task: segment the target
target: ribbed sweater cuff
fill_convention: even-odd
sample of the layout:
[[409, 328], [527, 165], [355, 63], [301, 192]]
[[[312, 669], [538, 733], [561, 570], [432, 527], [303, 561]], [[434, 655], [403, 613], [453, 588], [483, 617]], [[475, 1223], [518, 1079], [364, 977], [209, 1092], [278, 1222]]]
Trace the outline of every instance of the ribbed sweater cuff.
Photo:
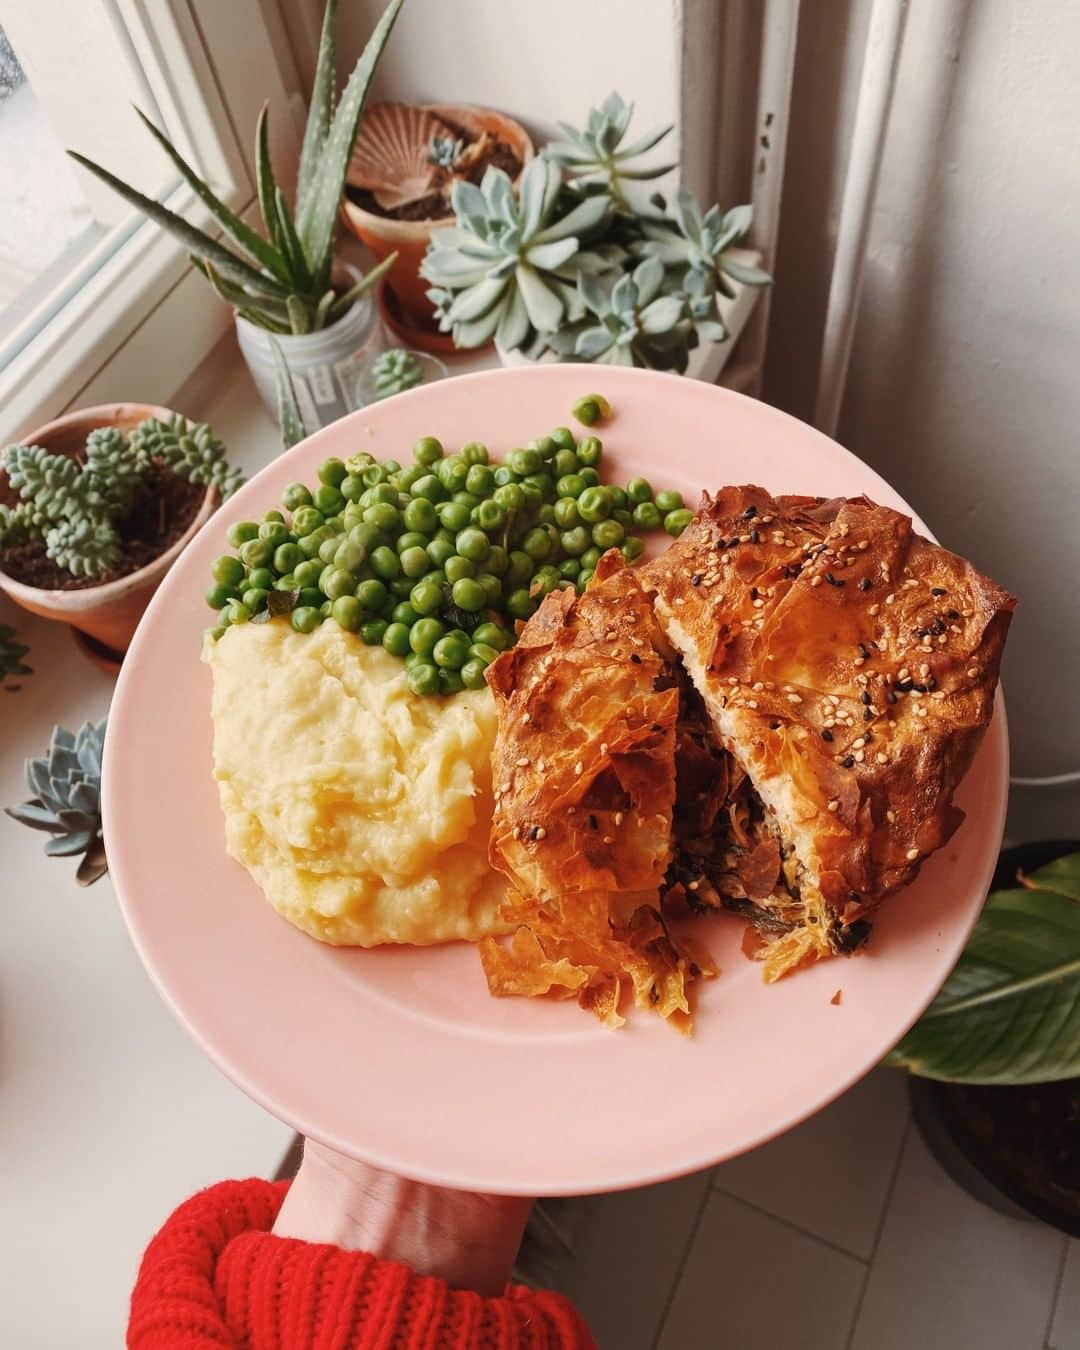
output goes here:
[[220, 1183], [197, 1194], [174, 1212], [146, 1250], [133, 1292], [127, 1344], [134, 1350], [206, 1350], [239, 1346], [249, 1350], [528, 1350], [596, 1350], [583, 1320], [564, 1297], [511, 1285], [499, 1299], [451, 1289], [443, 1280], [413, 1274], [406, 1266], [330, 1246], [276, 1237], [270, 1231], [289, 1184], [251, 1180]]

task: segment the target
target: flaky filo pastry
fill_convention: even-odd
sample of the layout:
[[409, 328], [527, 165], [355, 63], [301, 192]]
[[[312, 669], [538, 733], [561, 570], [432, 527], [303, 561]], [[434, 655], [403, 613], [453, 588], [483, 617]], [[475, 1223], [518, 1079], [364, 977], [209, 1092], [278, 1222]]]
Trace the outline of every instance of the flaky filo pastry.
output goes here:
[[[768, 940], [758, 952], [770, 980], [812, 959], [856, 948], [869, 930], [866, 920], [883, 898], [913, 879], [922, 860], [949, 839], [963, 817], [952, 798], [990, 721], [1001, 656], [1015, 600], [965, 560], [915, 534], [909, 517], [869, 501], [771, 495], [747, 485], [707, 495], [691, 526], [658, 560], [645, 566], [642, 581], [655, 596], [655, 612], [702, 700], [716, 740], [750, 788], [752, 800], [739, 819], [726, 870], [707, 859], [692, 906], [700, 909], [704, 892], [740, 909]], [[724, 885], [752, 845], [766, 862], [750, 889]]]
[[712, 971], [706, 954], [673, 937], [660, 913], [659, 893], [672, 858], [672, 811], [675, 798], [674, 739], [680, 700], [669, 649], [637, 577], [615, 552], [604, 556], [584, 597], [567, 590], [550, 593], [520, 633], [518, 644], [488, 669], [499, 717], [493, 764], [495, 805], [490, 842], [491, 864], [506, 874], [513, 888], [503, 916], [518, 927], [508, 945], [491, 938], [481, 942], [481, 956], [492, 994], [571, 995], [611, 1026], [622, 1022], [618, 1009], [624, 986], [632, 986], [637, 1005], [654, 1009], [686, 1031], [691, 1024], [687, 985]]

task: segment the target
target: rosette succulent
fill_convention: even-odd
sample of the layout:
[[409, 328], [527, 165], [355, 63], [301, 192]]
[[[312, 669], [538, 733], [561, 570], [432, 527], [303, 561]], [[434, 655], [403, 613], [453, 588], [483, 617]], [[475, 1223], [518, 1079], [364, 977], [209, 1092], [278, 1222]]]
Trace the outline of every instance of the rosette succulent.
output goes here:
[[584, 247], [611, 212], [608, 197], [600, 195], [568, 203], [563, 194], [562, 174], [554, 161], [538, 155], [523, 171], [518, 195], [505, 171], [489, 166], [480, 186], [458, 180], [451, 191], [457, 226], [434, 231], [420, 273], [433, 284], [428, 294], [434, 303], [442, 331], [452, 331], [457, 346], [474, 348], [494, 339], [505, 351], [528, 345], [538, 336], [582, 317], [582, 303], [576, 284], [579, 274], [605, 271], [611, 264], [610, 254]]
[[566, 169], [568, 177], [586, 189], [593, 185], [601, 185], [620, 209], [628, 212], [632, 210], [621, 185], [623, 181], [656, 179], [676, 167], [671, 163], [635, 168], [631, 162], [655, 147], [671, 132], [673, 126], [658, 127], [628, 145], [623, 144], [635, 107], [613, 90], [598, 108], [590, 109], [585, 130], [579, 130], [564, 122], [558, 124], [566, 139], [548, 144], [544, 153]]
[[26, 761], [26, 778], [33, 797], [28, 801], [6, 808], [6, 814], [31, 828], [47, 832], [53, 836], [45, 845], [45, 853], [50, 857], [82, 856], [75, 879], [82, 885], [88, 885], [100, 878], [107, 869], [102, 833], [100, 801], [102, 750], [106, 722], [87, 723], [76, 733], [59, 726], [54, 729], [46, 756]]

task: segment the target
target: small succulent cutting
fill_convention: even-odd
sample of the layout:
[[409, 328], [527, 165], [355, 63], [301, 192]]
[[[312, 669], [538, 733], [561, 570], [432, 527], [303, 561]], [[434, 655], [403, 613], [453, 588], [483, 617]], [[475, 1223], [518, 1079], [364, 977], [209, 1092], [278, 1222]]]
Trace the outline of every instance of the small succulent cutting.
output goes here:
[[26, 779], [33, 796], [29, 801], [6, 808], [6, 814], [31, 828], [46, 832], [53, 836], [44, 847], [49, 857], [81, 856], [75, 879], [82, 885], [90, 885], [107, 871], [102, 831], [100, 800], [102, 754], [106, 721], [97, 723], [86, 722], [76, 734], [60, 726], [54, 728], [46, 756], [26, 761]]
[[372, 367], [374, 376], [376, 397], [383, 399], [417, 386], [423, 382], [423, 367], [420, 360], [414, 353], [402, 348], [395, 348], [381, 353], [375, 360]]
[[140, 111], [144, 123], [201, 203], [240, 251], [233, 251], [174, 212], [131, 187], [108, 170], [72, 150], [68, 154], [182, 243], [197, 269], [242, 318], [278, 335], [315, 332], [338, 320], [395, 261], [394, 253], [341, 294], [332, 286], [331, 271], [339, 207], [354, 141], [371, 78], [404, 0], [389, 0], [335, 107], [336, 80], [335, 53], [336, 0], [327, 1], [292, 210], [274, 177], [268, 150], [267, 110], [264, 105], [256, 126], [255, 175], [265, 235], [256, 232], [226, 206], [158, 128]]
[[0, 687], [6, 692], [16, 692], [21, 686], [10, 681], [32, 673], [32, 669], [22, 661], [29, 651], [28, 646], [17, 641], [15, 629], [11, 625], [3, 624], [0, 628]]
[[166, 422], [152, 418], [142, 421], [128, 437], [117, 427], [96, 428], [87, 438], [84, 462], [34, 446], [11, 445], [0, 456], [9, 483], [21, 499], [15, 507], [0, 505], [0, 549], [40, 539], [49, 558], [76, 577], [100, 578], [118, 565], [121, 557], [121, 540], [118, 527], [131, 513], [150, 466], [160, 463], [184, 479], [217, 489], [222, 497], [228, 496], [242, 480], [241, 473], [227, 464], [225, 448], [206, 424], [194, 425], [177, 413]]
[[691, 192], [678, 189], [671, 216], [660, 194], [641, 206], [632, 201], [628, 186], [667, 173], [673, 165], [643, 165], [638, 161], [672, 130], [663, 126], [634, 141], [626, 140], [634, 107], [614, 92], [589, 114], [584, 131], [560, 123], [565, 139], [549, 144], [523, 175], [516, 195], [506, 176], [490, 169], [480, 186], [456, 184], [452, 197], [457, 226], [434, 233], [422, 269], [443, 331], [451, 331], [458, 347], [476, 347], [493, 339], [503, 352], [519, 349], [534, 358], [549, 350], [562, 359], [685, 371], [691, 350], [703, 341], [722, 342], [728, 335], [718, 308], [718, 297], [733, 298], [733, 283], [758, 287], [772, 280], [766, 272], [732, 256], [731, 251], [746, 235], [753, 219], [750, 205], [723, 212], [715, 205], [703, 214]]

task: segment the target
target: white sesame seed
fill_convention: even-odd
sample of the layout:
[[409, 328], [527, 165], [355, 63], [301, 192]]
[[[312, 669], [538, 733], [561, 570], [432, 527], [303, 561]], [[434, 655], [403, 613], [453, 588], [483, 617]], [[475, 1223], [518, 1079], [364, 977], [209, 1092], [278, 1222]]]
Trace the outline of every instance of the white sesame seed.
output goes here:
[[762, 681], [757, 681], [753, 683], [752, 689], [756, 692], [760, 692], [764, 690], [765, 687]]
[[614, 819], [614, 825], [619, 826], [623, 823], [624, 816], [623, 812], [615, 812]]
[[866, 743], [865, 738], [859, 736], [852, 744], [852, 749], [860, 749], [864, 747]]
[[685, 604], [685, 599], [681, 596], [677, 596], [674, 600], [673, 604], [681, 606]]
[[877, 763], [884, 765], [888, 763], [887, 757], [883, 752], [878, 752], [875, 757]]
[[752, 606], [757, 609], [761, 609], [764, 605], [764, 599], [758, 598], [752, 601]]
[[835, 814], [838, 810], [840, 804], [838, 799], [833, 799], [828, 802], [828, 811]]
[[877, 616], [880, 611], [880, 604], [875, 604], [870, 606], [868, 612], [870, 616]]
[[810, 583], [811, 587], [819, 587], [822, 583], [822, 578], [819, 574], [812, 577]]
[[886, 600], [885, 603], [890, 605], [894, 603], [896, 598], [895, 593], [891, 593], [886, 596]]
[[886, 821], [891, 824], [896, 822], [896, 812], [890, 809], [886, 811]]
[[865, 664], [865, 658], [861, 657], [856, 657], [853, 662], [853, 666], [860, 667]]
[[859, 750], [855, 753], [854, 757], [857, 763], [863, 763], [865, 760], [865, 750]]
[[978, 677], [979, 673], [978, 667], [974, 666], [967, 669], [967, 677], [973, 679]]
[[531, 720], [531, 715], [527, 712], [525, 712], [522, 717], [523, 724], [528, 724]]
[[906, 856], [907, 860], [912, 861], [916, 860], [919, 856], [919, 852], [918, 848], [912, 848], [907, 851]]
[[834, 707], [840, 707], [841, 700], [838, 696], [830, 694], [826, 696], [828, 700]]
[[755, 710], [758, 708], [758, 704], [757, 700], [750, 699], [746, 701], [746, 706], [751, 709]]
[[535, 840], [540, 841], [547, 837], [547, 830], [541, 826], [536, 828], [533, 836]]
[[540, 760], [537, 764], [537, 768], [538, 772], [543, 773], [546, 771], [546, 761]]
[[580, 776], [583, 771], [583, 764], [580, 760], [575, 765], [574, 772], [576, 776]]
[[902, 667], [897, 674], [897, 679], [902, 682], [910, 678], [910, 669], [907, 667]]
[[801, 704], [803, 700], [802, 700], [801, 696], [795, 693], [791, 693], [786, 696], [788, 701], [793, 704]]
[[518, 767], [522, 767], [525, 768], [529, 766], [530, 760], [526, 757], [520, 757], [516, 762]]
[[608, 751], [608, 743], [604, 742], [601, 742], [600, 747], [600, 751], [601, 755], [606, 755]]

